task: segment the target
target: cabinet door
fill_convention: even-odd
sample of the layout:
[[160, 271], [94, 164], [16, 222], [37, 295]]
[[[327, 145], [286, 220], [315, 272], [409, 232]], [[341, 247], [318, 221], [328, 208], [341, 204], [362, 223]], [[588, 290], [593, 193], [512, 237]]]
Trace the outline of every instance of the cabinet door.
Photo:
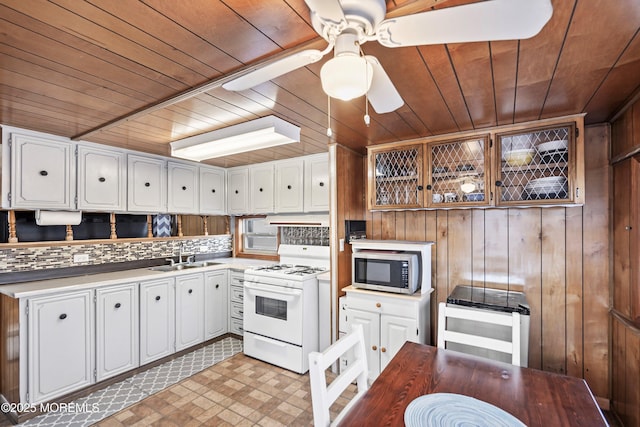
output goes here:
[[276, 212], [303, 212], [303, 174], [304, 164], [301, 159], [293, 159], [295, 160], [282, 161], [276, 163], [276, 180], [275, 196], [276, 198], [275, 205]]
[[125, 211], [126, 197], [126, 186], [125, 153], [92, 147], [78, 146], [78, 208], [85, 210], [90, 209], [112, 211]]
[[202, 273], [176, 276], [176, 321], [175, 325], [176, 343], [176, 351], [201, 343], [204, 339], [204, 308], [205, 304], [204, 291], [204, 277]]
[[166, 211], [166, 175], [165, 160], [128, 154], [128, 211], [134, 212], [157, 213]]
[[199, 175], [197, 167], [190, 165], [172, 162], [168, 162], [167, 168], [168, 172], [168, 185], [167, 194], [168, 206], [167, 210], [171, 213], [198, 213], [199, 188], [198, 187]]
[[228, 290], [227, 271], [205, 272], [205, 340], [211, 339], [226, 333], [228, 329]]
[[380, 371], [383, 370], [406, 341], [418, 342], [418, 325], [416, 319], [388, 315], [382, 314], [380, 318]]
[[174, 279], [161, 279], [140, 283], [140, 365], [142, 365], [171, 354], [175, 352], [175, 312]]
[[201, 214], [209, 215], [214, 214], [226, 215], [226, 193], [225, 170], [205, 167], [200, 167], [200, 194], [199, 209]]
[[368, 200], [368, 209], [385, 208], [418, 208], [423, 206], [424, 197], [423, 193], [422, 156], [422, 144], [398, 148], [370, 149], [368, 159], [369, 163]]
[[228, 183], [227, 198], [228, 214], [245, 214], [249, 212], [249, 201], [248, 197], [249, 179], [249, 171], [247, 167], [228, 170]]
[[353, 324], [362, 324], [364, 333], [365, 345], [367, 352], [367, 358], [369, 370], [369, 380], [372, 381], [381, 373], [380, 364], [380, 314], [372, 312], [349, 308], [347, 308], [347, 322], [349, 331]]
[[249, 195], [250, 213], [270, 213], [274, 211], [274, 167], [272, 163], [251, 166], [249, 172], [250, 176]]
[[73, 162], [73, 153], [72, 144], [65, 141], [53, 140], [18, 134], [11, 134], [11, 206], [16, 208], [55, 209], [75, 209], [75, 166]]
[[94, 325], [93, 290], [86, 290], [53, 296], [29, 299], [28, 304], [28, 339], [29, 343], [28, 362], [29, 403], [33, 404], [46, 401], [92, 384], [94, 380]]
[[304, 212], [329, 211], [329, 163], [328, 154], [322, 154], [304, 159]]
[[138, 284], [137, 283], [96, 289], [96, 358], [97, 382], [105, 379], [137, 367], [139, 362], [139, 337]]

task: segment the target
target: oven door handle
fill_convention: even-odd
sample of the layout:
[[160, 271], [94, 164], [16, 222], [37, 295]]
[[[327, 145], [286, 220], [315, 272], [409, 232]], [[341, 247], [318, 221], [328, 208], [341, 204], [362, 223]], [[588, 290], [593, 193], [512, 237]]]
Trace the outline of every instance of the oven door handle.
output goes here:
[[295, 298], [301, 296], [303, 290], [297, 289], [282, 288], [273, 286], [265, 287], [267, 286], [262, 286], [254, 282], [245, 282], [244, 287], [249, 291], [257, 291], [266, 292], [274, 294], [283, 295], [287, 297], [286, 300], [291, 301]]

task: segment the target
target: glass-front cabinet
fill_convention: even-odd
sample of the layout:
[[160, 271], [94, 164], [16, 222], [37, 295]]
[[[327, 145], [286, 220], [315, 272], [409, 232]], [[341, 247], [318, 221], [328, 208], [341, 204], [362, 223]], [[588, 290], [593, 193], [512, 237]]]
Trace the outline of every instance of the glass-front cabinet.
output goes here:
[[430, 166], [427, 179], [425, 206], [440, 207], [446, 207], [453, 204], [460, 205], [486, 205], [491, 202], [490, 173], [489, 135], [485, 135], [464, 139], [427, 144], [427, 159], [425, 163]]
[[496, 196], [498, 205], [527, 204], [570, 203], [580, 196], [580, 189], [575, 183], [575, 127], [573, 123], [554, 126], [497, 134], [496, 174]]
[[423, 178], [422, 171], [423, 149], [422, 145], [411, 145], [407, 146], [379, 149], [371, 148], [369, 153], [369, 176], [370, 182], [368, 202], [370, 209], [381, 209], [418, 208], [423, 206]]

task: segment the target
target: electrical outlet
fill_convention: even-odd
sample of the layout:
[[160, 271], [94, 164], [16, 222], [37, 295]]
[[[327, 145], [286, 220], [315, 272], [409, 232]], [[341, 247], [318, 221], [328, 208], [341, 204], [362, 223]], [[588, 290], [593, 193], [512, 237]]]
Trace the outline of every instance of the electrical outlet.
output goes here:
[[76, 263], [88, 262], [89, 260], [89, 254], [74, 254], [73, 258], [73, 262]]
[[339, 251], [342, 252], [345, 250], [345, 239], [339, 239]]

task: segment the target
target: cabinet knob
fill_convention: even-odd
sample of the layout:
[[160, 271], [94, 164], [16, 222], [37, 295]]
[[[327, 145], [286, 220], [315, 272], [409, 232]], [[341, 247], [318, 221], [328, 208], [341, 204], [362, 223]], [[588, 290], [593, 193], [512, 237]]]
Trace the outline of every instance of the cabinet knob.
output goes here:
[[182, 186], [182, 190], [184, 191], [188, 188], [186, 186]]
[[259, 188], [259, 191], [262, 192], [263, 192], [263, 188]]
[[219, 284], [216, 284], [215, 288], [217, 289], [221, 286]]
[[98, 181], [101, 182], [105, 182], [106, 180], [106, 178], [102, 177], [98, 178]]
[[158, 301], [162, 298], [160, 296], [156, 296], [155, 299], [157, 301]]
[[377, 302], [379, 303], [376, 303], [376, 307], [379, 308], [381, 307], [381, 303]]
[[119, 302], [115, 304], [115, 308], [118, 309], [121, 307], [121, 302], [120, 304]]
[[632, 226], [625, 226], [625, 230], [632, 230]]
[[191, 290], [190, 288], [188, 291], [189, 294], [192, 294], [193, 292], [192, 288]]
[[373, 345], [372, 348], [373, 351], [377, 351], [377, 346]]
[[291, 185], [287, 185], [287, 189], [291, 189], [293, 187]]
[[60, 315], [59, 318], [61, 320], [63, 320], [67, 318], [67, 314], [64, 313]]
[[424, 187], [422, 185], [418, 185], [417, 188], [417, 190], [422, 191]]
[[237, 190], [235, 190], [235, 194], [238, 194], [240, 192]]
[[214, 193], [217, 191], [214, 189], [212, 189], [211, 192]]
[[324, 182], [320, 182], [319, 185], [321, 187], [325, 186], [324, 185]]
[[501, 187], [503, 184], [503, 182], [501, 181], [496, 181], [495, 183], [496, 187]]
[[430, 184], [429, 183], [426, 187], [427, 190], [431, 190], [432, 189], [432, 185]]
[[42, 176], [47, 176], [48, 174], [49, 173], [45, 170], [42, 170], [38, 173]]
[[144, 186], [146, 187], [150, 187], [150, 183], [149, 182], [145, 182]]
[[386, 352], [386, 348], [385, 347], [381, 347], [381, 352], [384, 352], [382, 353]]

